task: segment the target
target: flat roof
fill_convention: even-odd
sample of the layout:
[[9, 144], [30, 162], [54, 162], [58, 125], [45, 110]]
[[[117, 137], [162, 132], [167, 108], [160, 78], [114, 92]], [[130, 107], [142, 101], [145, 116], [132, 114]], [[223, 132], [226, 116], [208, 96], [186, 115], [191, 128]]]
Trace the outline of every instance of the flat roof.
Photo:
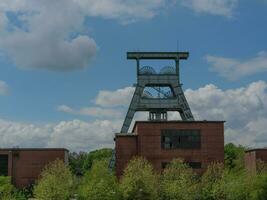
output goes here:
[[260, 151], [267, 151], [267, 148], [253, 148], [255, 149], [251, 149], [244, 151], [247, 152]]
[[64, 148], [0, 148], [0, 151], [69, 151], [68, 149]]
[[135, 137], [138, 135], [134, 133], [116, 133], [115, 136], [118, 137], [116, 136], [123, 137]]
[[166, 124], [171, 123], [224, 123], [227, 121], [220, 121], [216, 120], [218, 121], [213, 120], [215, 121], [211, 120], [199, 120], [191, 121], [175, 120], [171, 120], [167, 121], [135, 121], [135, 123], [132, 130], [134, 130], [136, 126], [136, 124], [141, 123], [168, 123]]

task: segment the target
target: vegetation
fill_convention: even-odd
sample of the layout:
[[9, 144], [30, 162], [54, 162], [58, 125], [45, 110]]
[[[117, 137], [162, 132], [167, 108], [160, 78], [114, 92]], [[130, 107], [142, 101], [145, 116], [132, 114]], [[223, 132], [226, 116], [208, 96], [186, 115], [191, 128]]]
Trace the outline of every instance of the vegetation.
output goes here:
[[232, 143], [227, 143], [224, 148], [225, 160], [225, 168], [229, 170], [239, 171], [243, 169], [244, 169], [244, 158], [243, 160], [245, 153], [246, 147], [242, 146], [241, 145], [237, 146]]
[[118, 184], [116, 178], [108, 169], [108, 162], [105, 160], [95, 161], [94, 163], [91, 170], [86, 173], [78, 189], [79, 194], [78, 196], [80, 200], [100, 200], [98, 199], [105, 200], [117, 200], [120, 198], [119, 195]]
[[[122, 177], [118, 180], [112, 172], [108, 170], [108, 164], [111, 154], [111, 149], [105, 149], [99, 150], [89, 153], [72, 154], [69, 166], [58, 160], [46, 166], [33, 190], [34, 197], [39, 200], [63, 200], [69, 199], [74, 196], [78, 200], [172, 200], [267, 200], [267, 164], [261, 161], [257, 161], [257, 172], [253, 174], [246, 171], [244, 167], [243, 157], [246, 148], [242, 146], [236, 146], [230, 143], [225, 146], [225, 162], [224, 166], [220, 163], [212, 163], [202, 176], [198, 175], [187, 165], [181, 159], [176, 159], [167, 165], [161, 174], [156, 174], [151, 165], [146, 159], [137, 157], [132, 159], [128, 164]], [[0, 177], [0, 200], [26, 200], [31, 194], [30, 190], [17, 190], [12, 186], [10, 177]], [[82, 173], [78, 174], [80, 168]]]
[[143, 158], [133, 158], [129, 163], [124, 172], [124, 174], [121, 181], [120, 188], [122, 195], [123, 199], [126, 200], [155, 200], [159, 199], [158, 188], [159, 190], [158, 183], [158, 179], [154, 172], [153, 173], [153, 169], [151, 165], [148, 161]]
[[175, 159], [165, 168], [162, 174], [161, 181], [161, 188], [160, 193], [161, 199], [168, 199], [172, 200], [176, 199], [183, 200], [193, 200], [196, 198], [197, 194], [197, 179], [196, 175], [190, 167], [184, 163], [183, 164], [183, 160], [177, 159]]
[[34, 194], [37, 199], [42, 200], [65, 200], [69, 199], [73, 192], [74, 182], [73, 176], [70, 170], [62, 161], [58, 160], [55, 161], [47, 165], [41, 174], [41, 177], [34, 189]]
[[69, 154], [69, 160], [70, 168], [73, 173], [78, 176], [82, 176], [83, 175], [90, 170], [94, 161], [96, 161], [106, 159], [110, 159], [112, 154], [112, 149], [103, 148], [105, 149], [96, 150], [88, 153], [84, 152], [76, 153], [74, 152]]

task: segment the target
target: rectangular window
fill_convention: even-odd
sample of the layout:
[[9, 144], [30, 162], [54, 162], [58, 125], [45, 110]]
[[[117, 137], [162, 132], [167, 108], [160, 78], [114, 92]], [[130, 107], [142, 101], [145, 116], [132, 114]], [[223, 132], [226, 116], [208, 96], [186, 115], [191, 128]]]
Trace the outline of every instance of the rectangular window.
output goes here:
[[165, 169], [169, 163], [170, 162], [162, 162], [161, 165], [162, 169]]
[[201, 139], [200, 130], [178, 129], [180, 130], [174, 129], [163, 129], [161, 133], [161, 140], [162, 148], [165, 149], [197, 149], [201, 148]]
[[8, 176], [8, 155], [0, 155], [0, 176]]
[[188, 162], [188, 164], [187, 162], [188, 166], [194, 169], [201, 169], [201, 162]]

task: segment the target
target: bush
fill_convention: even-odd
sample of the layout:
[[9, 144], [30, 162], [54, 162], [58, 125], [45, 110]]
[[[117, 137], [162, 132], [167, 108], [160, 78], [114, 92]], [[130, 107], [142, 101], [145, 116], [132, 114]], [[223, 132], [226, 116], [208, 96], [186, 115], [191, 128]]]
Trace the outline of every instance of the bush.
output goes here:
[[224, 178], [224, 184], [225, 196], [227, 200], [251, 200], [252, 198], [251, 193], [254, 189], [255, 180], [255, 176], [252, 176], [248, 175], [244, 170], [237, 173], [229, 172], [225, 172]]
[[70, 170], [62, 161], [58, 160], [55, 161], [47, 165], [41, 174], [40, 179], [37, 184], [34, 188], [34, 195], [37, 199], [42, 200], [64, 200], [69, 199], [72, 193], [73, 187], [73, 177]]
[[181, 160], [179, 159], [175, 159], [165, 168], [162, 174], [161, 183], [161, 193], [160, 195], [162, 200], [192, 200], [196, 199], [197, 193], [197, 181], [196, 176], [192, 169]]
[[142, 158], [133, 158], [129, 163], [124, 172], [124, 174], [121, 181], [120, 188], [122, 193], [123, 199], [124, 200], [155, 200], [159, 199], [158, 190], [159, 189], [156, 175], [154, 174], [152, 166], [148, 163], [148, 161]]
[[11, 194], [14, 188], [12, 184], [11, 183], [11, 177], [8, 177], [0, 176], [0, 200], [6, 200], [11, 198]]
[[104, 148], [102, 149], [96, 150], [88, 153], [84, 152], [75, 153], [75, 152], [69, 154], [69, 163], [71, 170], [75, 175], [80, 176], [84, 175], [84, 174], [90, 170], [94, 161], [106, 159], [110, 159], [112, 154], [112, 149]]
[[218, 200], [218, 199], [222, 200], [226, 199], [225, 195], [224, 186], [224, 178], [223, 180], [224, 173], [223, 164], [219, 163], [212, 163], [208, 168], [206, 172], [203, 175], [201, 179], [200, 185], [200, 199], [203, 200]]
[[93, 165], [91, 170], [85, 174], [85, 177], [84, 177], [78, 190], [79, 192], [79, 199], [84, 200], [118, 200], [120, 195], [119, 196], [118, 186], [116, 178], [108, 169], [108, 161], [104, 160], [100, 161], [95, 161]]
[[239, 145], [237, 146], [232, 143], [227, 143], [224, 148], [225, 166], [226, 169], [236, 171], [243, 170], [244, 168], [244, 157], [246, 148], [243, 146]]

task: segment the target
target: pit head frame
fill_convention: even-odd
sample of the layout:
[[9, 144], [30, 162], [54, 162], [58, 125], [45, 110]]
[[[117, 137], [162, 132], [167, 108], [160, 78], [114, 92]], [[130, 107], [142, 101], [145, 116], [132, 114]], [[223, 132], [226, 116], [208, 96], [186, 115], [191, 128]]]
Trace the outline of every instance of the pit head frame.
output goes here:
[[[189, 52], [127, 52], [127, 59], [131, 59], [136, 60], [137, 70], [137, 82], [133, 96], [121, 129], [121, 133], [128, 133], [132, 120], [134, 116], [135, 112], [142, 111], [149, 111], [149, 120], [156, 121], [167, 121], [167, 111], [176, 111], [180, 113], [182, 120], [187, 121], [195, 121], [191, 111], [182, 89], [182, 84], [180, 83], [179, 68], [180, 60], [186, 60], [189, 56]], [[174, 60], [175, 64], [175, 67], [171, 67], [169, 66], [162, 68], [158, 74], [152, 67], [145, 66], [140, 68], [140, 60]], [[152, 97], [146, 90], [147, 87], [154, 88], [162, 97]], [[162, 87], [166, 87], [170, 89], [168, 93], [165, 92], [160, 89]]]

